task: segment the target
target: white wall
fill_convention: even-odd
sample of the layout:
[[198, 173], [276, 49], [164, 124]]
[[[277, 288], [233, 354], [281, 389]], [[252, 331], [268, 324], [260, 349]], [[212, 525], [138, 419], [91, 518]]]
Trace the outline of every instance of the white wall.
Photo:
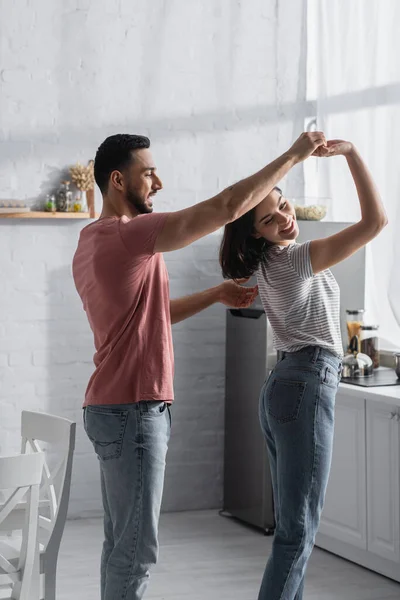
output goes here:
[[[400, 245], [397, 240], [400, 223], [399, 201], [400, 183], [399, 157], [387, 140], [396, 139], [400, 128], [400, 78], [398, 66], [400, 43], [398, 24], [400, 17], [400, 4], [395, 0], [354, 0], [351, 4], [345, 1], [309, 0], [310, 35], [308, 39], [310, 46], [309, 59], [314, 85], [310, 91], [313, 95], [319, 127], [323, 129], [328, 137], [346, 139], [354, 143], [368, 165], [384, 203], [389, 222], [387, 227], [368, 247], [366, 300], [367, 322], [380, 324], [379, 335], [382, 350], [393, 351], [400, 348]], [[357, 221], [360, 217], [360, 206], [353, 180], [345, 162], [341, 159], [319, 161], [315, 158], [314, 188], [317, 195], [331, 198], [331, 217], [336, 221]], [[335, 53], [330, 50], [337, 45]], [[346, 10], [346, 19], [341, 18]], [[346, 60], [351, 55], [352, 61]]]
[[[215, 0], [211, 2], [179, 0], [40, 0], [0, 0], [0, 199], [19, 198], [34, 202], [54, 185], [67, 165], [92, 158], [98, 145], [109, 134], [119, 132], [143, 133], [151, 136], [153, 153], [166, 189], [157, 198], [156, 210], [164, 211], [180, 209], [213, 194], [226, 185], [260, 168], [282, 151], [301, 130], [303, 90], [297, 79], [302, 67], [301, 0], [290, 2]], [[92, 339], [71, 278], [71, 261], [82, 223], [0, 220], [0, 453], [17, 451], [20, 412], [23, 408], [47, 411], [79, 420], [70, 513], [75, 517], [101, 510], [96, 459], [81, 427], [81, 407], [86, 383], [91, 372]], [[164, 509], [173, 510], [220, 506], [222, 498], [224, 391], [224, 308], [217, 306], [174, 328], [176, 359], [176, 401], [166, 483]], [[220, 278], [217, 260], [218, 236], [211, 236], [188, 249], [167, 256], [173, 297], [214, 285]], [[286, 183], [293, 194], [303, 184], [300, 170]]]

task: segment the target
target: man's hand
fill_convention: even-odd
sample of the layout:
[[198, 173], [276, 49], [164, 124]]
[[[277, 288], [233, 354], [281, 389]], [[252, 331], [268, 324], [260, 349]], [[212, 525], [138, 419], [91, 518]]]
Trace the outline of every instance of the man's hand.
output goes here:
[[233, 308], [247, 308], [253, 303], [258, 294], [258, 286], [250, 287], [244, 287], [240, 284], [246, 283], [248, 279], [240, 279], [237, 284], [234, 280], [227, 280], [218, 286], [218, 294], [219, 302], [223, 303], [225, 306]]
[[327, 142], [323, 132], [303, 132], [288, 151], [287, 154], [293, 157], [294, 161], [297, 163], [306, 159], [321, 149], [326, 147]]
[[329, 157], [342, 155], [345, 156], [349, 156], [354, 150], [353, 144], [350, 142], [342, 140], [329, 140], [325, 146], [320, 146], [313, 152], [313, 156], [322, 157], [320, 158]]
[[197, 293], [181, 298], [170, 300], [170, 307], [171, 323], [174, 324], [184, 320], [204, 310], [219, 301], [229, 307], [236, 308], [246, 308], [250, 306], [258, 295], [258, 286], [246, 288], [239, 285], [249, 280], [241, 279], [238, 284], [231, 280], [226, 281], [219, 285]]

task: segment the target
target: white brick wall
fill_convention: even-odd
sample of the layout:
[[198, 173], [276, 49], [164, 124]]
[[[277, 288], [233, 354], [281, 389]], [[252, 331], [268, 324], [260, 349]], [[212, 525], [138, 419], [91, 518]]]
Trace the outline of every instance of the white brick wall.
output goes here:
[[[92, 158], [99, 143], [111, 132], [147, 133], [152, 138], [153, 152], [166, 190], [157, 197], [157, 211], [175, 210], [210, 196], [227, 184], [261, 167], [291, 142], [296, 106], [283, 104], [296, 98], [296, 91], [277, 85], [281, 76], [287, 79], [290, 68], [297, 74], [296, 52], [289, 65], [278, 62], [276, 48], [283, 46], [274, 1], [215, 0], [211, 2], [179, 0], [66, 0], [0, 0], [0, 198], [23, 198], [35, 203], [59, 180], [67, 165]], [[0, 221], [0, 453], [17, 452], [20, 411], [25, 408], [46, 411], [76, 419], [79, 423], [70, 514], [77, 517], [101, 510], [96, 460], [81, 427], [81, 405], [87, 380], [91, 373], [92, 339], [71, 278], [71, 260], [82, 223], [67, 222]], [[217, 306], [174, 328], [176, 359], [176, 404], [173, 411], [174, 426], [169, 455], [164, 504], [165, 510], [213, 507], [221, 505], [222, 485], [224, 393], [224, 309]], [[192, 247], [166, 257], [171, 279], [171, 290], [174, 297], [214, 285], [220, 279], [217, 259], [218, 236], [211, 236]], [[290, 18], [295, 18], [295, 2], [291, 4]], [[285, 111], [293, 117], [287, 123]], [[296, 177], [287, 183], [294, 187]]]

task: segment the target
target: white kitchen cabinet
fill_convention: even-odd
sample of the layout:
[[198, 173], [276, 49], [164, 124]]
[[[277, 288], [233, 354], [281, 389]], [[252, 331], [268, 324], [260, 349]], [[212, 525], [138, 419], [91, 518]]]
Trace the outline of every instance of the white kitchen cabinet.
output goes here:
[[366, 454], [365, 423], [365, 399], [350, 397], [339, 390], [336, 401], [335, 430], [331, 473], [319, 530], [320, 534], [363, 550], [367, 548]]
[[336, 402], [336, 423], [331, 474], [319, 531], [316, 538], [316, 545], [374, 571], [400, 582], [400, 387], [363, 389], [341, 384]]
[[400, 427], [400, 410], [396, 405], [380, 403], [368, 400], [366, 414], [367, 435], [366, 439], [367, 457], [367, 482], [368, 534], [367, 547], [369, 552], [388, 560], [396, 562], [400, 567]]

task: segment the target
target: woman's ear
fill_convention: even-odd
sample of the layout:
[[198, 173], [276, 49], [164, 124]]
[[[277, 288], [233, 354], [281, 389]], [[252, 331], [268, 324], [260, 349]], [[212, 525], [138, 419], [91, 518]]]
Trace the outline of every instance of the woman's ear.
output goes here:
[[258, 233], [255, 229], [252, 234], [252, 237], [256, 238], [254, 239], [258, 239], [262, 238], [262, 236], [259, 232]]

